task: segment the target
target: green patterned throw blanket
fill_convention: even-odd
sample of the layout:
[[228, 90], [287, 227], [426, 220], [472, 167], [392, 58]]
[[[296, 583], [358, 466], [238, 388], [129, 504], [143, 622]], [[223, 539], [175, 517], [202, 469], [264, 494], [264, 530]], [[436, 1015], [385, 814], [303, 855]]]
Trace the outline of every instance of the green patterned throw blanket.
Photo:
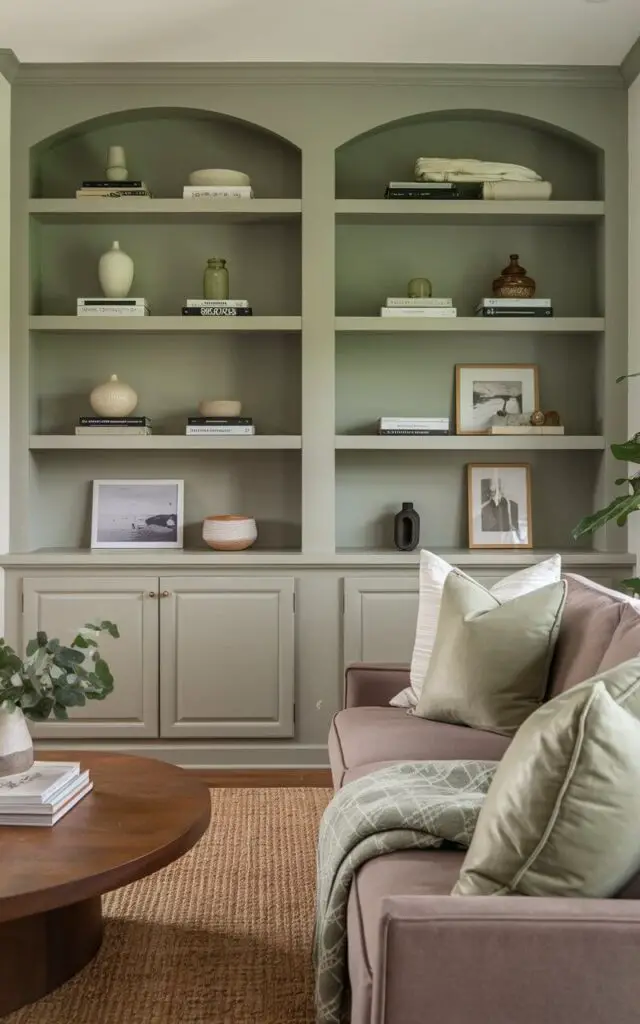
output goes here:
[[346, 785], [333, 797], [321, 820], [317, 859], [317, 901], [314, 946], [316, 1017], [317, 1024], [342, 1024], [346, 1015], [347, 950], [346, 921], [348, 897], [353, 876], [361, 865], [372, 858], [399, 850], [438, 848], [448, 841], [468, 848], [483, 800], [497, 767], [495, 762], [468, 760], [407, 762], [377, 770]]

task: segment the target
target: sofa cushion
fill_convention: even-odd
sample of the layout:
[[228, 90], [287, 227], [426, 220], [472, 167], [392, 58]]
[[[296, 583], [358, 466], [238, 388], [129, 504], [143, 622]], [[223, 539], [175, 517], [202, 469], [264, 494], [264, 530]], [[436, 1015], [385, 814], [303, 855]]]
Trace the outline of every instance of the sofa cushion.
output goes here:
[[562, 620], [550, 671], [547, 697], [551, 698], [577, 684], [593, 677], [599, 669], [619, 624], [627, 600], [622, 595], [579, 576], [567, 575], [568, 590]]
[[640, 601], [629, 599], [622, 606], [622, 611], [619, 623], [599, 667], [599, 672], [605, 672], [616, 666], [640, 655]]
[[488, 760], [499, 760], [508, 746], [508, 739], [499, 735], [475, 730], [460, 726], [427, 721], [408, 714], [405, 710], [393, 708], [360, 707], [342, 710], [334, 717], [329, 740], [330, 761], [336, 786], [341, 786], [345, 771], [354, 767], [382, 761], [451, 760], [461, 758]]

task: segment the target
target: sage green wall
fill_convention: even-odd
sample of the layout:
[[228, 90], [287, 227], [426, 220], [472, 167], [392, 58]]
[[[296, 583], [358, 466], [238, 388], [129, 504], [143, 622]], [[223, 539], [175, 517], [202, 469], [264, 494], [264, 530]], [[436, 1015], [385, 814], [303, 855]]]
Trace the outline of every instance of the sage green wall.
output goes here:
[[[630, 372], [640, 372], [640, 289], [638, 285], [640, 281], [640, 76], [631, 85], [629, 91], [629, 252], [629, 339], [628, 366]], [[640, 377], [629, 382], [629, 402], [628, 425], [629, 436], [640, 430]], [[629, 550], [640, 559], [640, 513], [629, 519]], [[630, 467], [632, 472], [638, 467]], [[638, 52], [640, 57], [640, 46]]]
[[[9, 551], [9, 473], [10, 433], [9, 429], [10, 403], [10, 367], [9, 363], [10, 345], [10, 173], [11, 109], [11, 84], [0, 69], [0, 551]], [[0, 576], [0, 633], [4, 632], [4, 572]]]

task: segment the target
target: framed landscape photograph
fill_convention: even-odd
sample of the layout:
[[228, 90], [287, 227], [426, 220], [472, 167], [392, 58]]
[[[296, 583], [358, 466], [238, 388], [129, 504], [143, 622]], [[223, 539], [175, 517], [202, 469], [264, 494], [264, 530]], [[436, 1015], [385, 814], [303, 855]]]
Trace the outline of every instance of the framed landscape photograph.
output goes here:
[[183, 547], [183, 480], [93, 480], [91, 548], [165, 548], [178, 549]]
[[482, 364], [478, 365], [456, 365], [456, 434], [481, 434], [487, 432], [491, 424], [492, 417], [500, 413], [511, 414], [529, 414], [539, 408], [538, 369], [535, 364]]
[[468, 476], [468, 515], [470, 548], [532, 548], [532, 530], [530, 466], [526, 464], [509, 464], [499, 465], [471, 464], [467, 466]]

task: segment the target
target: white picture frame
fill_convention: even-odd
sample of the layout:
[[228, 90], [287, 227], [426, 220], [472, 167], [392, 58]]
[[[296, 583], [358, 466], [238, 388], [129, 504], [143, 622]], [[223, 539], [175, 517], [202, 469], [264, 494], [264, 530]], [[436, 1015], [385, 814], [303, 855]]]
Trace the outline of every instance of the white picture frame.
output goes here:
[[456, 366], [456, 434], [483, 434], [488, 432], [493, 416], [500, 412], [519, 414], [530, 414], [539, 408], [538, 367], [533, 364], [465, 364]]
[[469, 548], [504, 549], [532, 548], [531, 472], [529, 464], [471, 464], [467, 466], [468, 482], [468, 514]]
[[91, 549], [179, 549], [183, 548], [184, 514], [184, 481], [168, 479], [126, 479], [122, 480], [94, 480], [92, 498]]

